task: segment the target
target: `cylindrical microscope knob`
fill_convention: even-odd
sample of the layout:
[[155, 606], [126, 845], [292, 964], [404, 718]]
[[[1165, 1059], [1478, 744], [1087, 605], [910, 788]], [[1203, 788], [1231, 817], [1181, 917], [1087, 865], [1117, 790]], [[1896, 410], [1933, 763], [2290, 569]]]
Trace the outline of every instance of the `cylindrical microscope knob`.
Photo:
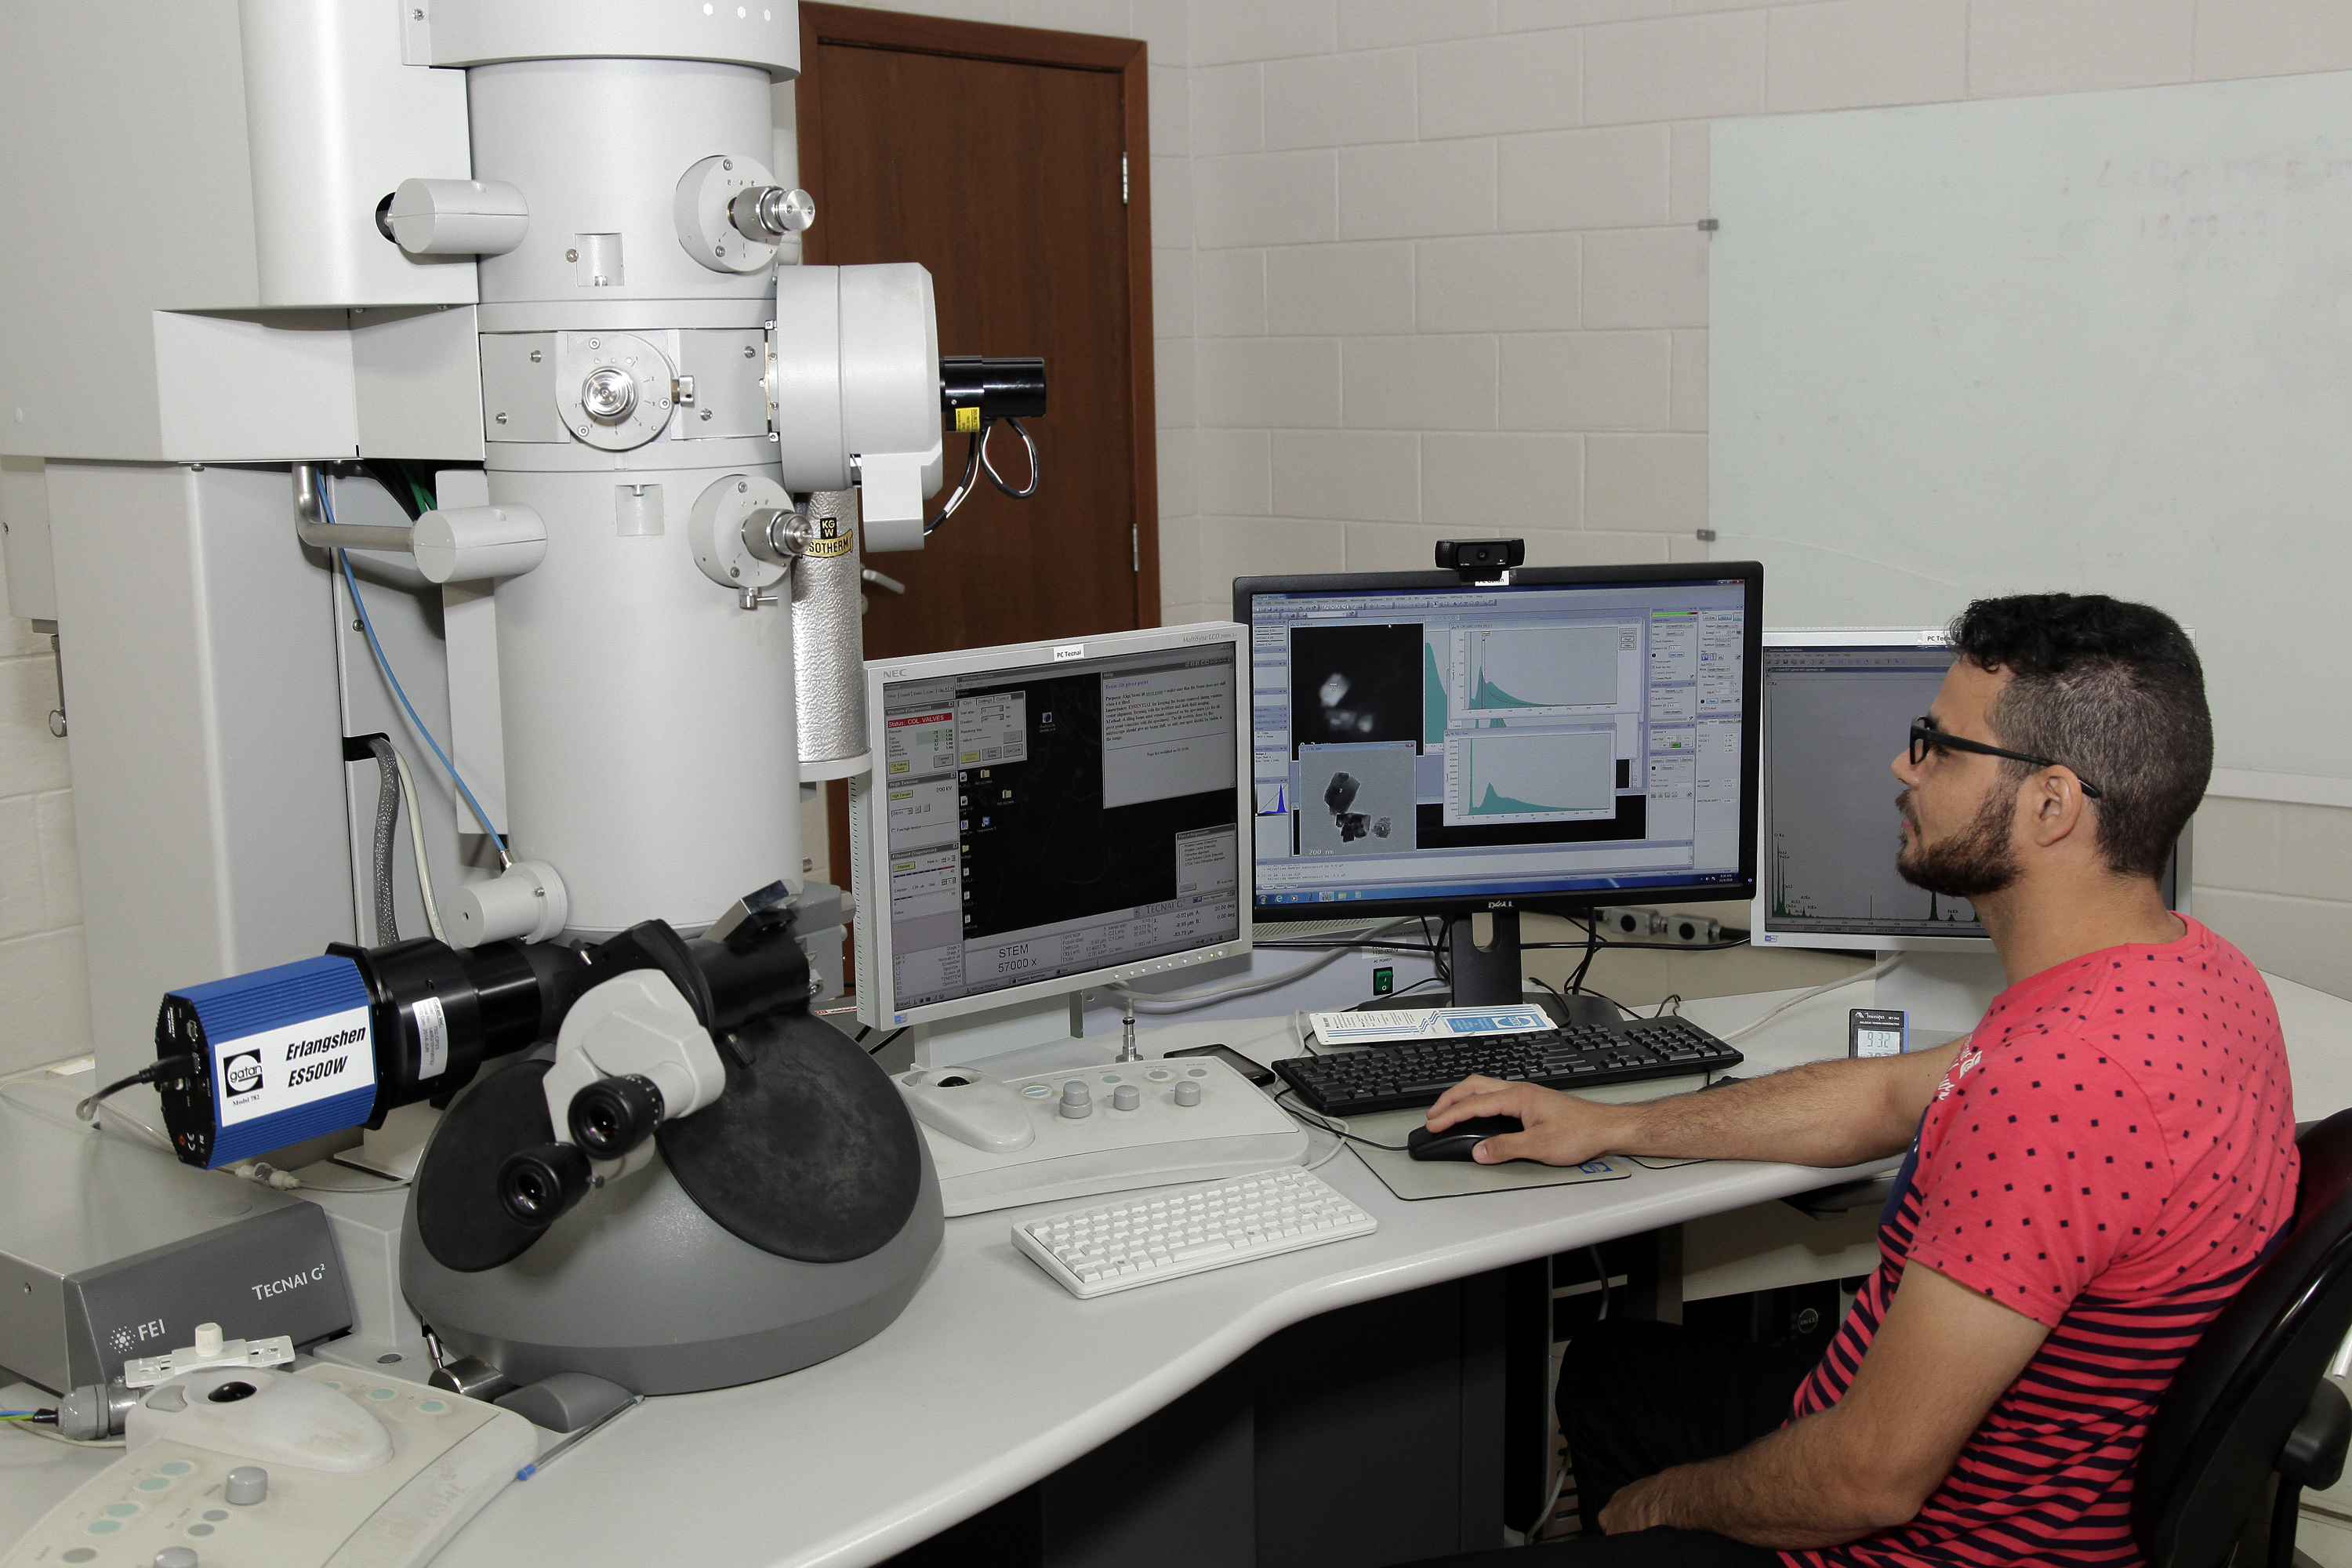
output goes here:
[[627, 373], [616, 367], [608, 365], [593, 370], [584, 378], [580, 394], [581, 404], [592, 417], [603, 422], [616, 423], [625, 417], [636, 405], [637, 396], [635, 382]]
[[804, 190], [769, 185], [747, 189], [735, 195], [729, 206], [729, 218], [733, 226], [748, 238], [770, 245], [788, 234], [804, 231], [814, 222], [814, 198]]

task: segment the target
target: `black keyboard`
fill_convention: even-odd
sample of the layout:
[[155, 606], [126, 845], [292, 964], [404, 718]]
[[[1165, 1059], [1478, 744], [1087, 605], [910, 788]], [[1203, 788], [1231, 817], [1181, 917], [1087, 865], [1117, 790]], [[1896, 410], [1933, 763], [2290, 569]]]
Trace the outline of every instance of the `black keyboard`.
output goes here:
[[1475, 1074], [1564, 1089], [1727, 1071], [1744, 1060], [1740, 1053], [1685, 1018], [1673, 1016], [1519, 1034], [1481, 1036], [1279, 1059], [1272, 1065], [1309, 1109], [1336, 1117], [1426, 1106], [1464, 1079]]

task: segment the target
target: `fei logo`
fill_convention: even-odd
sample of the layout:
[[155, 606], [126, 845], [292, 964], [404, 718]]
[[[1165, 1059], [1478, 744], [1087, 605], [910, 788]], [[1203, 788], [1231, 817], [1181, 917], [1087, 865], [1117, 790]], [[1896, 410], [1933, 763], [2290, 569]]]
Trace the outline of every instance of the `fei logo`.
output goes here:
[[261, 1058], [259, 1051], [250, 1051], [226, 1058], [223, 1062], [224, 1079], [228, 1092], [232, 1095], [242, 1095], [255, 1091], [263, 1086]]

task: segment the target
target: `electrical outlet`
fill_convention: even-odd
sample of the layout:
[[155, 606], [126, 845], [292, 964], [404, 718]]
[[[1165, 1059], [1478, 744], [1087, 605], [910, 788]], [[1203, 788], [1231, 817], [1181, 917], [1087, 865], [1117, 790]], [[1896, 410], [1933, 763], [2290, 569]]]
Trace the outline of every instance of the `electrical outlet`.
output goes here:
[[1666, 935], [1666, 919], [1655, 910], [1644, 908], [1604, 907], [1597, 911], [1595, 917], [1605, 935], [1615, 940], [1636, 941], [1660, 940]]
[[1711, 917], [1677, 915], [1662, 918], [1659, 940], [1681, 944], [1700, 945], [1712, 944], [1721, 940], [1722, 926], [1718, 921]]

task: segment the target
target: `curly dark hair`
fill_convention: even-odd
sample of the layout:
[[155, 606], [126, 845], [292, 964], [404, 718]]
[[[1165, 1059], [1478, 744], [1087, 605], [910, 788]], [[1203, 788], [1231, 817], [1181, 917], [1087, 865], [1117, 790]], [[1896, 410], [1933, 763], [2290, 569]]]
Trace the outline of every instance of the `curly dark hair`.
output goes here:
[[[2043, 594], [1977, 600], [1951, 624], [1950, 639], [1958, 656], [1989, 671], [2009, 671], [2011, 679], [1989, 716], [2000, 745], [2062, 762], [2103, 791], [2091, 808], [2099, 847], [2109, 869], [2121, 876], [2159, 878], [2176, 841], [2203, 797], [2212, 765], [2212, 731], [2200, 660], [2186, 633], [2172, 618], [2153, 607], [2101, 595]], [[2003, 763], [2013, 778], [2032, 771], [2028, 763]]]

